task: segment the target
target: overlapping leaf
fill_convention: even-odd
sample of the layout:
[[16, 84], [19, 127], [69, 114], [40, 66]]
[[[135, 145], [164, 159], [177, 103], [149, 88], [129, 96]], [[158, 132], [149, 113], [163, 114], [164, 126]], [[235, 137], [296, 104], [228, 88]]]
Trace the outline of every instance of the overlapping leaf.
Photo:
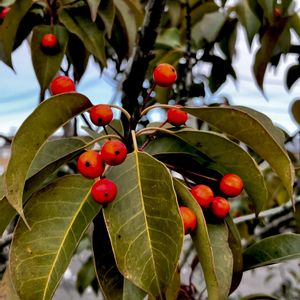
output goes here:
[[122, 165], [113, 168], [108, 175], [118, 186], [118, 196], [104, 211], [105, 218], [118, 268], [123, 275], [135, 285], [144, 290], [152, 296], [161, 296], [166, 290], [172, 278], [176, 268], [181, 250], [183, 239], [183, 232], [182, 223], [170, 174], [164, 165], [146, 153], [136, 152], [130, 154]]
[[229, 107], [214, 107], [192, 108], [184, 108], [185, 111], [214, 126], [220, 130], [247, 144], [264, 159], [266, 160], [277, 173], [281, 179], [290, 196], [292, 197], [293, 193], [294, 172], [292, 164], [287, 154], [282, 145], [281, 135], [279, 134], [278, 129], [274, 126], [269, 118], [251, 109], [237, 106], [233, 106]]
[[78, 175], [71, 175], [60, 178], [46, 187], [34, 194], [26, 206], [25, 211], [31, 230], [26, 227], [24, 222], [20, 220], [15, 230], [14, 237], [11, 248], [10, 262], [11, 278], [17, 292], [21, 299], [51, 299], [54, 292], [60, 280], [72, 257], [74, 251], [80, 240], [90, 223], [99, 211], [101, 206], [92, 199], [90, 195], [90, 189], [93, 182]]
[[25, 180], [31, 164], [37, 153], [41, 148], [51, 134], [74, 117], [92, 106], [91, 102], [83, 95], [76, 93], [68, 93], [55, 96], [39, 105], [35, 110], [24, 122], [17, 133], [12, 144], [11, 158], [8, 165], [6, 173], [6, 196], [11, 205], [18, 211], [21, 216], [23, 215], [22, 202], [23, 191], [25, 184]]
[[109, 39], [111, 36], [111, 34], [114, 22], [115, 14], [115, 8], [113, 0], [102, 0], [99, 7], [98, 14], [104, 23], [105, 24], [105, 28]]
[[92, 21], [95, 22], [96, 20], [97, 15], [99, 6], [101, 1], [102, 0], [87, 0], [88, 5], [90, 9], [91, 17]]

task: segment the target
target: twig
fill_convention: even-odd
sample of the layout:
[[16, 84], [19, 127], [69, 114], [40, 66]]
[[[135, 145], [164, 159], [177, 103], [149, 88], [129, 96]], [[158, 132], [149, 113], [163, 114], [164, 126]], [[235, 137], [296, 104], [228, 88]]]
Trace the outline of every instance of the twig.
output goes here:
[[84, 114], [83, 112], [81, 115], [81, 116], [84, 122], [88, 127], [90, 130], [94, 131], [93, 127], [92, 126]]
[[107, 126], [111, 129], [121, 138], [122, 138], [123, 141], [124, 139], [124, 137], [119, 131], [109, 124]]
[[0, 133], [0, 138], [4, 139], [7, 143], [11, 144], [12, 142], [13, 141], [9, 138], [1, 134]]

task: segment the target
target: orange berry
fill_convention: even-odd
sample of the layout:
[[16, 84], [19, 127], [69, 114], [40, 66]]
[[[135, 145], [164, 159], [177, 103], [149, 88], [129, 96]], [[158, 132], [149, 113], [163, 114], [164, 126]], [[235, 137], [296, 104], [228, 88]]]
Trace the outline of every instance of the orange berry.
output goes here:
[[182, 206], [180, 207], [179, 208], [180, 212], [184, 227], [185, 234], [191, 233], [191, 232], [195, 230], [197, 223], [197, 219], [195, 214], [191, 209], [187, 207]]
[[52, 95], [56, 95], [58, 94], [72, 92], [76, 90], [75, 84], [74, 83], [72, 79], [66, 76], [59, 76], [57, 77], [51, 81], [50, 86], [50, 91]]
[[104, 144], [101, 149], [101, 156], [104, 162], [109, 165], [111, 166], [115, 166], [120, 164], [126, 159], [127, 153], [127, 149], [126, 147], [121, 141], [117, 140], [110, 140], [105, 143]]
[[[167, 121], [174, 126], [180, 126], [185, 124], [188, 118], [188, 114], [185, 112], [179, 109], [173, 108], [169, 108], [167, 112]], [[182, 107], [183, 106], [177, 105], [175, 106], [180, 107]]]
[[201, 185], [197, 185], [192, 188], [191, 191], [192, 194], [196, 200], [202, 208], [208, 208], [213, 200], [214, 196], [214, 194], [210, 187], [202, 184]]
[[226, 217], [230, 210], [230, 205], [228, 201], [225, 198], [221, 197], [215, 197], [212, 202], [211, 207], [212, 214], [218, 218], [223, 219]]
[[80, 156], [77, 162], [77, 170], [85, 177], [92, 179], [101, 176], [104, 170], [104, 164], [101, 158], [101, 156], [98, 152], [91, 150], [89, 150], [80, 155]]
[[108, 179], [101, 179], [96, 181], [93, 185], [91, 190], [91, 194], [94, 200], [99, 203], [104, 204], [108, 203], [114, 200], [117, 194], [117, 187], [114, 182]]
[[2, 22], [10, 10], [12, 8], [8, 7], [3, 8], [0, 12], [0, 20], [2, 20]]
[[113, 117], [113, 112], [110, 106], [105, 104], [98, 104], [100, 105], [96, 105], [89, 111], [91, 120], [93, 123], [94, 124], [98, 126], [104, 126], [110, 123]]
[[158, 86], [165, 87], [171, 86], [175, 82], [177, 78], [177, 74], [175, 68], [171, 65], [166, 63], [162, 63], [162, 64], [157, 65], [155, 69], [153, 71], [153, 78], [155, 82]]
[[229, 173], [223, 176], [220, 182], [219, 188], [226, 196], [233, 197], [237, 196], [242, 192], [243, 188], [243, 182], [241, 178], [238, 175]]

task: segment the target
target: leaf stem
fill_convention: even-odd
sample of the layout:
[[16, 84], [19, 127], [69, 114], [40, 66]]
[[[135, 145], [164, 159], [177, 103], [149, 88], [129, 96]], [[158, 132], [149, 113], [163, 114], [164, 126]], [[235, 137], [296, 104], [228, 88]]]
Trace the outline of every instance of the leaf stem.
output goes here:
[[109, 123], [107, 126], [111, 129], [123, 140], [125, 139], [123, 135], [116, 129], [111, 125]]
[[136, 138], [136, 134], [134, 130], [131, 130], [132, 138], [134, 149], [134, 150], [138, 152], [138, 150], [139, 152]]
[[[174, 133], [174, 132], [164, 128], [156, 127], [147, 127], [149, 128], [145, 128], [140, 130], [136, 133], [136, 136], [140, 136], [144, 134], [152, 134], [156, 132], [156, 131], [160, 131], [165, 133], [173, 135]], [[146, 133], [149, 131], [155, 131], [151, 133]]]
[[117, 105], [112, 104], [108, 104], [110, 107], [115, 108], [119, 110], [125, 115], [129, 122], [131, 121], [131, 117], [129, 113], [123, 108]]
[[157, 108], [172, 108], [181, 109], [177, 106], [173, 105], [161, 104], [156, 104], [158, 105], [153, 105], [148, 107], [141, 112], [140, 117], [141, 117], [146, 114], [146, 113], [152, 109]]
[[118, 139], [120, 140], [121, 138], [119, 136], [115, 135], [104, 135], [106, 136], [102, 136], [97, 138], [90, 142], [85, 145], [85, 148], [93, 145], [97, 142], [104, 139], [108, 139], [113, 138]]
[[156, 84], [154, 81], [153, 85], [152, 85], [150, 90], [147, 94], [143, 102], [143, 104], [142, 108], [144, 108], [147, 102], [149, 101], [151, 94], [154, 90], [156, 86]]

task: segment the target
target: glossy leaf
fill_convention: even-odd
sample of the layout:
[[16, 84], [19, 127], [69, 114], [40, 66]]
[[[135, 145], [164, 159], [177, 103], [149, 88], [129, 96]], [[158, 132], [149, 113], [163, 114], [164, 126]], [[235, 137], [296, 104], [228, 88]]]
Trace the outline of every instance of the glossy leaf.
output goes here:
[[59, 48], [58, 52], [54, 54], [50, 55], [45, 53], [42, 49], [41, 42], [43, 35], [47, 34], [52, 32], [51, 26], [45, 25], [38, 25], [33, 30], [31, 42], [31, 50], [32, 62], [34, 67], [35, 73], [39, 82], [42, 94], [44, 95], [45, 91], [49, 85], [51, 81], [55, 76], [59, 70], [63, 58], [65, 53], [68, 41], [68, 34], [66, 29], [62, 26], [57, 25], [53, 27], [53, 32], [56, 36], [58, 40]]
[[105, 24], [105, 28], [109, 39], [111, 36], [111, 34], [114, 22], [115, 16], [115, 8], [113, 0], [101, 0], [100, 6], [98, 12], [98, 14], [104, 23]]
[[294, 172], [292, 164], [287, 154], [282, 145], [282, 135], [268, 117], [249, 108], [234, 106], [229, 107], [214, 107], [192, 108], [184, 108], [185, 111], [214, 126], [220, 130], [245, 143], [251, 147], [258, 154], [269, 163], [272, 168], [277, 172], [289, 194], [292, 198], [293, 192]]
[[291, 89], [291, 88], [298, 79], [299, 79], [300, 75], [300, 66], [298, 65], [292, 65], [288, 70], [286, 76], [286, 85], [289, 90]]
[[[201, 208], [195, 200], [185, 185], [175, 178], [174, 183], [175, 189], [179, 200], [182, 205], [188, 207], [193, 210], [197, 217], [197, 226], [195, 231], [191, 235], [203, 271], [208, 293], [208, 299], [227, 299], [229, 292], [231, 282], [232, 262], [232, 256], [227, 241], [228, 235], [228, 231], [223, 223], [216, 225], [209, 225], [207, 224]], [[219, 247], [223, 247], [220, 251]]]
[[3, 300], [21, 300], [16, 293], [13, 286], [12, 281], [11, 283], [10, 273], [8, 269], [6, 269], [6, 270], [1, 281], [0, 282], [0, 299]]
[[4, 63], [13, 68], [11, 58], [11, 53], [13, 49], [15, 37], [20, 23], [22, 19], [31, 7], [32, 5], [32, 0], [16, 0], [14, 4], [0, 27], [0, 58]]
[[96, 20], [97, 15], [99, 6], [101, 1], [102, 0], [87, 0], [88, 5], [90, 9], [91, 17], [92, 21], [95, 22]]
[[26, 206], [25, 211], [31, 230], [27, 228], [24, 222], [20, 220], [16, 227], [12, 244], [9, 267], [11, 271], [11, 279], [21, 299], [51, 299], [55, 290], [71, 259], [74, 251], [80, 240], [93, 219], [99, 211], [101, 206], [92, 199], [90, 195], [90, 189], [93, 182], [78, 175], [71, 175], [60, 178], [43, 189], [34, 194]]
[[183, 239], [183, 227], [170, 174], [164, 165], [146, 153], [140, 152], [130, 153], [124, 163], [111, 169], [107, 177], [113, 180], [118, 188], [118, 197], [103, 210], [118, 268], [126, 279], [153, 296], [161, 296], [166, 290], [175, 272], [181, 250]]
[[122, 300], [143, 300], [147, 294], [142, 290], [133, 284], [133, 283], [126, 279], [124, 279], [123, 293], [123, 297]]
[[74, 34], [78, 36], [84, 44], [87, 50], [95, 56], [104, 67], [106, 66], [105, 43], [105, 30], [99, 28], [96, 23], [92, 22], [92, 21], [87, 14], [82, 12], [82, 9], [68, 9], [60, 9], [58, 13], [60, 22], [62, 22], [69, 31]]
[[97, 215], [98, 216], [94, 219], [93, 242], [93, 251], [94, 263], [97, 279], [103, 294], [107, 300], [122, 300], [124, 279], [123, 275], [119, 271], [116, 264], [113, 251], [104, 220], [102, 212]]
[[55, 96], [40, 104], [28, 118], [24, 122], [19, 129], [12, 143], [11, 156], [6, 173], [6, 193], [8, 200], [21, 216], [23, 216], [22, 199], [25, 182], [30, 166], [36, 155], [48, 138], [59, 128], [77, 115], [83, 112], [92, 106], [91, 102], [83, 95], [76, 93], [68, 93]]
[[285, 261], [291, 259], [300, 258], [300, 234], [286, 233], [269, 237], [257, 242], [246, 249], [243, 254], [244, 260], [244, 270], [247, 270], [269, 265]]
[[220, 134], [206, 131], [189, 130], [176, 133], [177, 136], [198, 150], [206, 155], [215, 162], [223, 166], [227, 173], [234, 173], [239, 175], [242, 179], [244, 183], [244, 186], [254, 205], [257, 213], [259, 213], [263, 208], [268, 198], [268, 193], [264, 178], [258, 166], [252, 157], [248, 153], [235, 143], [226, 138]]
[[292, 104], [291, 109], [292, 115], [295, 121], [300, 125], [300, 99], [295, 100]]

